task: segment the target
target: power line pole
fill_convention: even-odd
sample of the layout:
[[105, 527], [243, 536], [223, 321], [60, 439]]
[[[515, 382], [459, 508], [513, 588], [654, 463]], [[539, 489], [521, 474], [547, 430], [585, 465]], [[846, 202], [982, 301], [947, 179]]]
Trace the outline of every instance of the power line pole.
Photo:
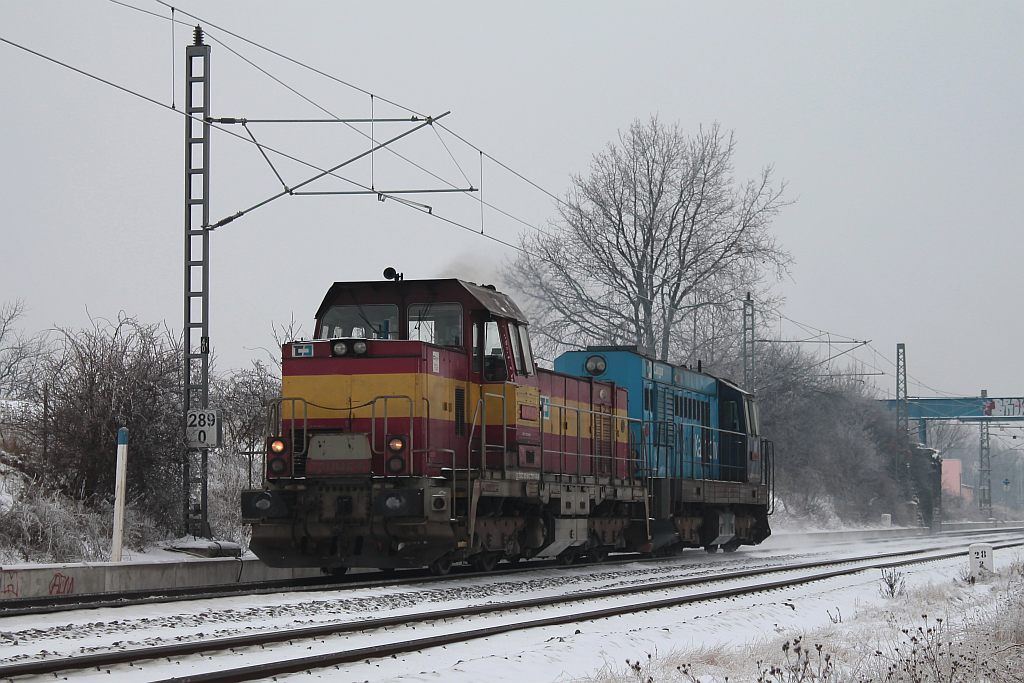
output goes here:
[[[907, 394], [906, 350], [904, 343], [897, 343], [896, 362], [896, 399], [897, 431], [902, 438], [909, 441], [909, 420]], [[904, 480], [905, 473], [902, 461], [903, 449], [898, 447], [894, 454], [894, 474], [897, 482]]]
[[[978, 499], [979, 507], [988, 517], [992, 517], [991, 478], [990, 420], [983, 417], [979, 423], [980, 434], [979, 449], [979, 476]], [[982, 389], [980, 398], [987, 399], [987, 390]]]
[[744, 381], [744, 390], [752, 392], [754, 389], [755, 374], [754, 357], [755, 333], [754, 316], [754, 303], [750, 292], [748, 292], [743, 302], [743, 342], [742, 346]]
[[909, 420], [907, 398], [907, 382], [906, 359], [906, 351], [904, 343], [897, 343], [896, 356], [896, 404], [897, 426], [898, 432], [906, 437], [909, 433]]
[[[209, 393], [209, 229], [210, 141], [210, 46], [204, 44], [202, 27], [195, 26], [194, 44], [186, 47], [185, 90], [185, 172], [184, 314], [183, 426], [191, 409], [208, 409]], [[185, 446], [183, 462], [184, 510], [183, 521], [186, 533], [207, 538], [212, 535], [208, 519], [208, 450], [204, 448], [190, 448]]]

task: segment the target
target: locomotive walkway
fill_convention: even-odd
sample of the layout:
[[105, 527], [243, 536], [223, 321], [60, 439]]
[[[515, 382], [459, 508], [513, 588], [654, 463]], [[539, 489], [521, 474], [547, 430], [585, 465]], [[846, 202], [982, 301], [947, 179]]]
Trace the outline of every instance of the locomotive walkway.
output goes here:
[[[626, 586], [580, 591], [567, 594], [452, 609], [336, 623], [195, 642], [18, 663], [0, 666], [0, 679], [94, 669], [114, 674], [123, 673], [109, 668], [130, 663], [133, 676], [157, 681], [167, 669], [162, 659], [179, 660], [183, 668], [199, 667], [211, 669], [165, 680], [188, 681], [242, 681], [403, 654], [526, 629], [567, 624], [784, 588], [875, 569], [883, 569], [961, 557], [967, 552], [962, 548], [952, 551], [916, 550], [793, 564]], [[419, 626], [446, 631], [440, 634], [342, 650], [344, 643], [328, 643], [324, 638], [375, 631], [374, 640], [393, 636], [395, 629], [411, 630]], [[229, 663], [221, 655], [238, 655], [239, 648], [258, 648], [244, 653], [247, 661], [258, 662], [244, 667], [217, 667]], [[497, 616], [504, 617], [498, 621], [449, 631], [452, 621]], [[627, 598], [704, 585], [709, 587], [683, 594], [638, 600]], [[624, 602], [580, 609], [585, 601], [626, 598]], [[714, 585], [796, 572], [792, 575], [720, 587]], [[293, 657], [300, 645], [306, 650], [324, 649], [328, 651], [301, 657]], [[994, 544], [997, 549], [1024, 545], [1024, 539]], [[539, 616], [516, 614], [523, 611], [543, 610]], [[202, 662], [187, 659], [202, 654]]]

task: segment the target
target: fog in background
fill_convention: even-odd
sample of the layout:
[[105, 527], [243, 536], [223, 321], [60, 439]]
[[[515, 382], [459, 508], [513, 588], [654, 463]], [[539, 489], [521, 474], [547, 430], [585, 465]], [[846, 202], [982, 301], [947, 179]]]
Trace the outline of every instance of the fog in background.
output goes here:
[[[380, 97], [433, 116], [451, 110], [443, 124], [547, 191], [558, 196], [618, 130], [653, 114], [691, 130], [716, 121], [736, 132], [739, 179], [773, 163], [795, 201], [775, 222], [776, 235], [795, 261], [780, 289], [786, 318], [758, 336], [790, 339], [811, 336], [791, 321], [865, 340], [893, 360], [897, 341], [907, 342], [912, 394], [1024, 395], [1024, 373], [1017, 349], [1024, 332], [1016, 296], [1021, 284], [1020, 192], [1024, 6], [1018, 3], [646, 3], [388, 4], [190, 2], [183, 9], [372, 92], [376, 116], [409, 116]], [[27, 329], [83, 325], [89, 316], [114, 318], [121, 310], [180, 329], [182, 316], [183, 120], [180, 116], [1, 43], [5, 89], [2, 124], [4, 231], [0, 300], [25, 299]], [[332, 281], [376, 279], [389, 264], [413, 279], [448, 275], [490, 283], [514, 251], [481, 235], [480, 195], [439, 194], [408, 197], [432, 207], [434, 215], [373, 196], [284, 197], [214, 232], [212, 239], [211, 335], [221, 366], [241, 366], [272, 343], [271, 324], [295, 316], [310, 332], [312, 316]], [[166, 6], [146, 0], [132, 1], [163, 19], [100, 0], [7, 3], [1, 36], [152, 97], [182, 109], [184, 47], [191, 30], [179, 25], [173, 39]], [[476, 151], [442, 130], [424, 129], [394, 147], [440, 178], [435, 178], [384, 152], [344, 169], [345, 176], [381, 190], [476, 185], [497, 208], [483, 211], [484, 235], [515, 244], [525, 222], [542, 230], [555, 214], [553, 198], [488, 160]], [[325, 118], [326, 114], [231, 53], [228, 46], [339, 117], [369, 117], [370, 97], [267, 54], [207, 24], [212, 43], [213, 115], [255, 118]], [[217, 221], [280, 191], [281, 185], [253, 145], [216, 131], [213, 138], [211, 217]], [[368, 148], [369, 142], [339, 124], [251, 125], [260, 142], [326, 168]], [[869, 349], [847, 354], [888, 373], [866, 379], [892, 393], [893, 366]], [[292, 186], [316, 172], [297, 163], [275, 159], [278, 170]], [[409, 129], [409, 124], [376, 124], [377, 140]], [[339, 180], [309, 189], [354, 189]]]

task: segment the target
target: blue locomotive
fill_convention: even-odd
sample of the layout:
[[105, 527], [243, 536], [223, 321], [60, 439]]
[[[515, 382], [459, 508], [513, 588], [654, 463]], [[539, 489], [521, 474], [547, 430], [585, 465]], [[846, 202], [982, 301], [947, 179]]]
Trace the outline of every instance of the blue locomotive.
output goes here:
[[648, 483], [652, 548], [699, 547], [732, 551], [744, 544], [758, 544], [771, 534], [768, 519], [772, 507], [773, 443], [761, 437], [757, 406], [753, 396], [729, 381], [696, 370], [651, 359], [630, 346], [592, 346], [583, 351], [564, 352], [554, 362], [556, 372], [610, 382], [627, 390], [631, 435], [638, 472]]

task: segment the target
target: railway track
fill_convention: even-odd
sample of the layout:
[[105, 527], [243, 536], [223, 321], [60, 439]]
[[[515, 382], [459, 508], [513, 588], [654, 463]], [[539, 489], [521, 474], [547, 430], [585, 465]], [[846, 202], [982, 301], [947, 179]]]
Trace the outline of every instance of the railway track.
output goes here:
[[[720, 573], [714, 576], [689, 577], [634, 585], [579, 591], [556, 596], [533, 598], [442, 610], [325, 624], [200, 641], [0, 665], [0, 679], [14, 679], [25, 676], [65, 674], [90, 670], [112, 674], [131, 674], [133, 679], [187, 681], [243, 681], [398, 655], [521, 630], [560, 625], [778, 589], [876, 569], [890, 568], [954, 558], [967, 554], [964, 549], [952, 551], [912, 550]], [[406, 631], [437, 624], [443, 633], [415, 638], [402, 638], [368, 646], [343, 649], [327, 644], [326, 638], [374, 631], [376, 640], [394, 637], [396, 628]], [[212, 670], [171, 678], [146, 675], [147, 666], [164, 667], [157, 660], [182, 660], [183, 665], [199, 655], [213, 662]], [[217, 667], [217, 656], [237, 656], [242, 648], [262, 648], [246, 654], [246, 660], [264, 660], [244, 667]], [[703, 585], [709, 587], [684, 594], [637, 600], [637, 596]], [[320, 645], [325, 652], [295, 658], [296, 648], [306, 643], [309, 651]], [[584, 603], [604, 599], [627, 599], [617, 604], [585, 607]], [[456, 621], [470, 619], [470, 628], [444, 629]], [[994, 544], [997, 549], [1023, 546], [1024, 540]], [[473, 619], [501, 617], [500, 622], [473, 625]], [[752, 583], [715, 587], [719, 584], [754, 578]], [[111, 668], [128, 664], [134, 668], [120, 672]], [[770, 575], [794, 572], [799, 575], [774, 578]], [[281, 648], [283, 657], [274, 660], [276, 647]]]
[[[274, 594], [284, 592], [307, 592], [399, 586], [411, 583], [438, 583], [480, 576], [502, 576], [553, 568], [559, 566], [556, 561], [532, 561], [481, 573], [466, 567], [453, 568], [452, 573], [446, 576], [434, 576], [424, 569], [399, 570], [396, 576], [375, 571], [339, 577], [322, 577], [264, 582], [239, 583], [222, 586], [170, 588], [157, 590], [136, 591], [10, 599], [0, 601], [0, 618], [43, 614], [77, 610], [192, 601], [217, 598]], [[842, 542], [842, 538], [849, 538], [851, 543], [871, 539], [885, 540], [928, 535], [926, 529], [896, 529], [891, 532], [815, 532], [794, 536], [803, 540], [832, 541]], [[961, 530], [941, 532], [942, 538], [981, 534], [994, 534], [1024, 531], [1024, 526], [969, 530]], [[641, 557], [630, 555], [598, 562], [578, 562], [574, 566], [597, 564], [608, 566], [628, 563], [665, 561], [665, 557]], [[780, 539], [783, 548], [787, 541]]]

